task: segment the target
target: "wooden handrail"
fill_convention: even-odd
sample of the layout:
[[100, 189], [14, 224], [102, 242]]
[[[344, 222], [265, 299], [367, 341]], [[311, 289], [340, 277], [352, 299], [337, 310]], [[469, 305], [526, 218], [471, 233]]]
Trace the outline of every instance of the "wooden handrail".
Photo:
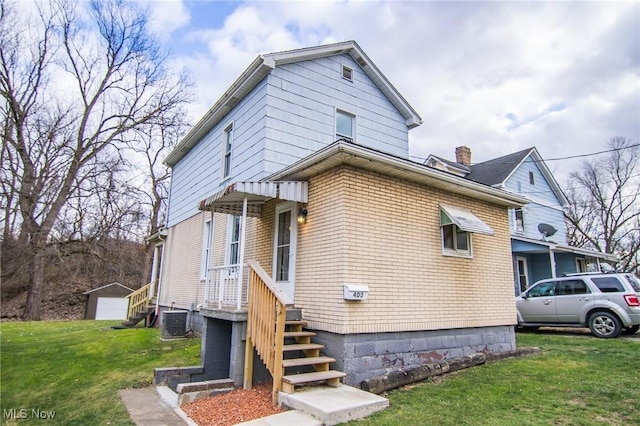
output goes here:
[[246, 344], [245, 349], [244, 384], [244, 388], [249, 390], [252, 386], [253, 360], [254, 348], [272, 375], [273, 385], [272, 397], [273, 403], [277, 405], [278, 393], [282, 388], [283, 365], [282, 367], [285, 321], [288, 302], [286, 295], [276, 290], [274, 282], [257, 262], [249, 262], [249, 297]]
[[140, 312], [144, 310], [148, 304], [150, 299], [149, 294], [150, 288], [152, 283], [149, 283], [137, 290], [127, 296], [129, 298], [128, 311], [128, 318], [129, 318]]

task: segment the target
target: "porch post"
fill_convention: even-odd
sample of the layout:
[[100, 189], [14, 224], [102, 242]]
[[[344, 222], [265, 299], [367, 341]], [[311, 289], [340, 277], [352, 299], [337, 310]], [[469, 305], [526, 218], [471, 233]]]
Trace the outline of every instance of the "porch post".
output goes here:
[[551, 278], [556, 278], [556, 265], [554, 251], [552, 247], [549, 247], [550, 262], [551, 268]]
[[246, 193], [243, 200], [242, 216], [241, 219], [241, 231], [239, 251], [239, 260], [237, 288], [237, 296], [236, 309], [241, 310], [242, 293], [243, 270], [245, 246], [246, 226], [247, 208], [248, 202]]

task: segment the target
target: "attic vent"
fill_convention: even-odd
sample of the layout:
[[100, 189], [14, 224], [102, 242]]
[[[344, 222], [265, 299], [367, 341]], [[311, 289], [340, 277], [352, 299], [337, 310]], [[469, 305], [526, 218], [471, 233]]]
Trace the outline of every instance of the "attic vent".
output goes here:
[[353, 81], [353, 70], [349, 67], [345, 65], [342, 65], [342, 78], [347, 80], [349, 81]]

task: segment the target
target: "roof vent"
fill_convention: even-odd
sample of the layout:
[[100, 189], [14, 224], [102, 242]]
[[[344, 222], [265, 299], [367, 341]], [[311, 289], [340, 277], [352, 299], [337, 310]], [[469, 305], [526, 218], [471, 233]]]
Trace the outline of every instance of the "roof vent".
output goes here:
[[345, 65], [342, 65], [342, 78], [347, 80], [349, 81], [353, 81], [353, 70], [349, 67]]

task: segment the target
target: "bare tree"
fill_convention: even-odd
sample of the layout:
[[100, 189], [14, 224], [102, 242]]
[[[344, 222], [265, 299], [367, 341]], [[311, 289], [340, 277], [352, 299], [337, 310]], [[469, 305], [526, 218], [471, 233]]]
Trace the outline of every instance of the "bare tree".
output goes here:
[[188, 98], [186, 75], [172, 73], [167, 66], [167, 57], [162, 54], [147, 28], [147, 13], [135, 4], [120, 0], [105, 2], [95, 0], [88, 3], [59, 0], [38, 4], [38, 19], [24, 20], [8, 2], [0, 0], [0, 92], [2, 96], [3, 134], [2, 166], [12, 172], [1, 180], [9, 192], [1, 207], [5, 210], [4, 233], [17, 230], [6, 226], [19, 223], [18, 238], [23, 241], [29, 264], [29, 291], [23, 319], [39, 319], [44, 275], [44, 258], [56, 225], [69, 216], [74, 204], [85, 214], [88, 210], [82, 200], [95, 200], [96, 194], [111, 190], [115, 175], [101, 166], [100, 158], [118, 159], [118, 150], [134, 143], [137, 129], [154, 124], [162, 124], [167, 116], [171, 120], [184, 105]]
[[606, 157], [583, 162], [581, 170], [571, 173], [567, 191], [571, 208], [564, 214], [568, 220], [568, 238], [572, 245], [601, 251], [618, 255], [620, 259], [619, 267], [627, 272], [638, 268], [638, 254], [640, 250], [640, 145], [624, 137], [617, 136], [610, 139], [607, 144], [610, 150]]

